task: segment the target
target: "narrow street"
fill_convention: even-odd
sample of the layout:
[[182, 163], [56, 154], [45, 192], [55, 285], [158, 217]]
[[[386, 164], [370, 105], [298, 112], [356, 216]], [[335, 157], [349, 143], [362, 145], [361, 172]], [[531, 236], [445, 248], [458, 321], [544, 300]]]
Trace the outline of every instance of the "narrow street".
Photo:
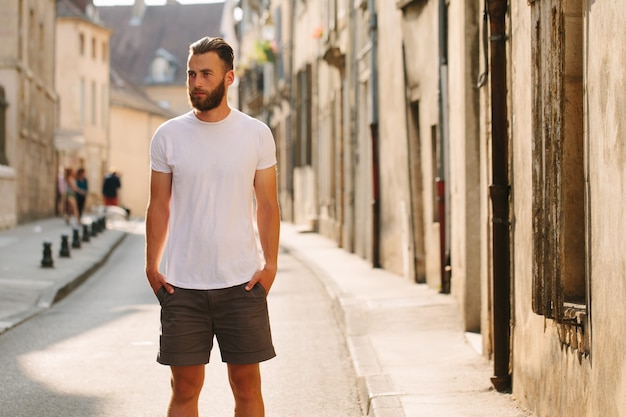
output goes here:
[[[159, 307], [147, 284], [143, 273], [144, 239], [140, 232], [128, 236], [103, 267], [71, 295], [42, 314], [0, 336], [0, 416], [23, 417], [79, 417], [164, 416], [169, 398], [169, 369], [156, 363], [155, 358], [158, 347]], [[267, 417], [357, 417], [361, 415], [356, 393], [355, 376], [342, 335], [332, 314], [330, 303], [320, 282], [302, 265], [287, 253], [281, 253], [279, 273], [269, 298], [274, 341], [278, 357], [261, 365]], [[214, 349], [211, 362], [208, 366], [200, 407], [200, 416], [228, 417], [232, 415], [233, 403], [226, 376], [226, 368], [221, 362], [218, 349]]]

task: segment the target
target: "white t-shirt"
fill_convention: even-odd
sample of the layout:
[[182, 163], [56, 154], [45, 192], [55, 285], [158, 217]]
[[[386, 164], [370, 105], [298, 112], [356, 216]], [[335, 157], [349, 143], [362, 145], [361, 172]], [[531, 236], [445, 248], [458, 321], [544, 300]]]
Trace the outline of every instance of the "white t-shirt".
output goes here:
[[159, 127], [153, 137], [150, 150], [152, 171], [173, 173], [168, 240], [165, 253], [167, 282], [175, 286], [191, 289], [213, 289], [230, 287], [249, 281], [262, 264], [253, 225], [253, 185], [255, 172], [276, 165], [276, 149], [271, 131], [265, 124], [233, 108], [224, 120], [213, 123], [199, 121], [192, 111], [168, 121]]

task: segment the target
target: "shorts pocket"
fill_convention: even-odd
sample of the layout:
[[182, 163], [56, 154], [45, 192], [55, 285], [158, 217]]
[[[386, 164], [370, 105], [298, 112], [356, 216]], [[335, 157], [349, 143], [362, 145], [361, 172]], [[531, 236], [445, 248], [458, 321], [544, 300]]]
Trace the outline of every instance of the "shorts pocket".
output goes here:
[[155, 294], [160, 304], [162, 304], [168, 294], [164, 286], [163, 286], [158, 289], [156, 293], [157, 294]]
[[259, 293], [263, 295], [263, 297], [267, 297], [267, 292], [265, 288], [258, 282], [257, 282], [254, 287], [254, 290], [259, 292]]

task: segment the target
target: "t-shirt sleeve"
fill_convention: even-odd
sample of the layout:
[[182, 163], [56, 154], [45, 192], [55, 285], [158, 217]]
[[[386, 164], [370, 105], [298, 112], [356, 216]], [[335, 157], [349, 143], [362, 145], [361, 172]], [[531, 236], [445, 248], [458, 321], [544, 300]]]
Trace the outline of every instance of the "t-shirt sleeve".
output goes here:
[[166, 146], [166, 142], [163, 136], [159, 130], [156, 131], [151, 142], [150, 149], [150, 168], [155, 171], [165, 173], [172, 173], [171, 168], [167, 162]]
[[276, 152], [276, 148], [274, 139], [270, 129], [264, 125], [261, 134], [260, 154], [256, 169], [260, 170], [268, 168], [277, 164]]

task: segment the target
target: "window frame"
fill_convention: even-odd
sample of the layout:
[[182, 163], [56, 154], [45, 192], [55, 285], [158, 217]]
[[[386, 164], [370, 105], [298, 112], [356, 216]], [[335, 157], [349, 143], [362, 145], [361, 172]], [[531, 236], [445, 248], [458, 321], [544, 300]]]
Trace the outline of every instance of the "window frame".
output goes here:
[[588, 327], [588, 309], [590, 305], [588, 248], [589, 244], [586, 178], [587, 172], [584, 126], [584, 82], [583, 75], [584, 19], [581, 1], [575, 0], [530, 0], [532, 25], [532, 101], [533, 211], [533, 311], [566, 326], [573, 326], [562, 333], [562, 342], [576, 347], [582, 351], [588, 351], [588, 339], [578, 338], [579, 333], [584, 336]]

